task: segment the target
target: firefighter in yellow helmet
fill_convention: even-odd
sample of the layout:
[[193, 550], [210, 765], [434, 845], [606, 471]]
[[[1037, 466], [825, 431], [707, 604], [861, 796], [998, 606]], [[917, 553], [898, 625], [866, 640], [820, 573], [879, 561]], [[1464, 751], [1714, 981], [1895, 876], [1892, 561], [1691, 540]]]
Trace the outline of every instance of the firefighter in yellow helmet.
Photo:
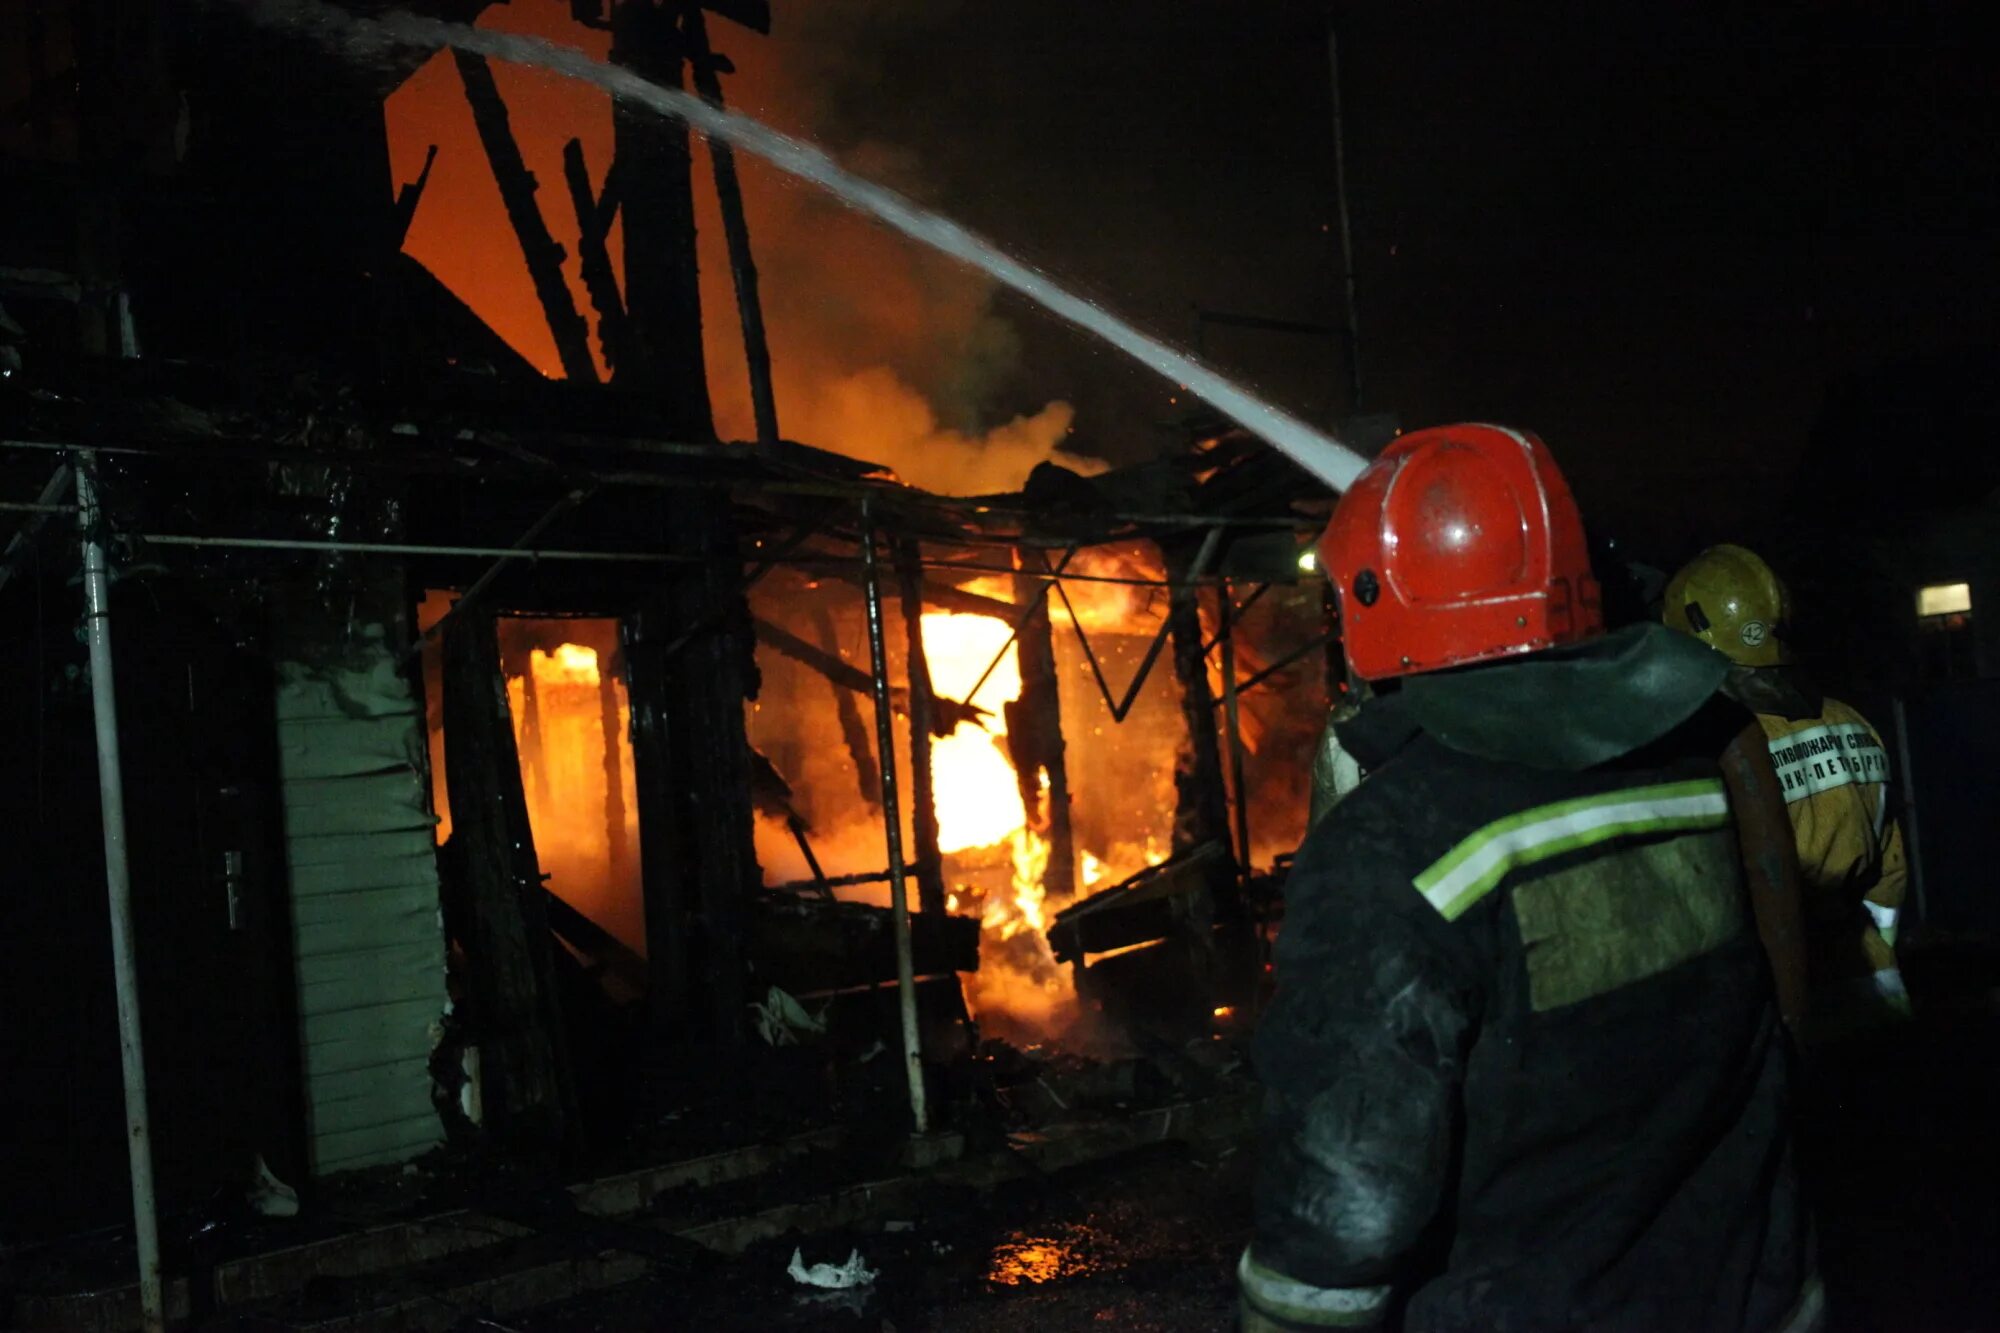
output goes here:
[[1664, 594], [1663, 618], [1669, 626], [1703, 640], [1733, 662], [1724, 691], [1755, 714], [1764, 731], [1793, 824], [1804, 887], [1807, 967], [1813, 998], [1808, 1033], [1821, 1040], [1881, 1027], [1910, 1013], [1893, 945], [1908, 878], [1902, 835], [1890, 811], [1890, 767], [1879, 733], [1851, 706], [1823, 695], [1797, 664], [1788, 638], [1791, 610], [1788, 589], [1764, 560], [1746, 548], [1724, 544], [1707, 550], [1674, 575]]

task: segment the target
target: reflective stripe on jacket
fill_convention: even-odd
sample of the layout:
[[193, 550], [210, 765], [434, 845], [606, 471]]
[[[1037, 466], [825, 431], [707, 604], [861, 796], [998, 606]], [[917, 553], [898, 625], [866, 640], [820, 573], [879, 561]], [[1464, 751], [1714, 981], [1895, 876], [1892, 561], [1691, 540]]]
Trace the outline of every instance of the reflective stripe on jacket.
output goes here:
[[[1288, 881], [1275, 998], [1258, 1034], [1257, 1064], [1270, 1093], [1262, 1135], [1257, 1230], [1238, 1274], [1249, 1328], [1365, 1327], [1385, 1317], [1392, 1290], [1408, 1295], [1403, 1324], [1413, 1332], [1670, 1328], [1756, 1333], [1783, 1328], [1798, 1311], [1810, 1257], [1789, 1132], [1790, 1074], [1762, 950], [1751, 923], [1730, 809], [1711, 758], [1652, 757], [1572, 773], [1472, 757], [1423, 734], [1376, 769], [1308, 837]], [[1705, 740], [1687, 753], [1711, 757], [1718, 747]]]

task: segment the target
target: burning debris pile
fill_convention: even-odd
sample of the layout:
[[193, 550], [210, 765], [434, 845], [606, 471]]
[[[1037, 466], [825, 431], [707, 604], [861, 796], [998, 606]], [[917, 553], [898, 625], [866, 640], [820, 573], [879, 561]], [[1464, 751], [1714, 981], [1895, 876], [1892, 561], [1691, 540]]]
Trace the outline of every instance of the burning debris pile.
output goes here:
[[[979, 967], [964, 974], [965, 999], [983, 1032], [1023, 1043], [1104, 1041], [1103, 1001], [1077, 991], [1089, 957], [1060, 960], [1048, 937], [1056, 913], [1192, 848], [1220, 840], [1233, 866], [1212, 888], [1289, 848], [1304, 825], [1304, 775], [1319, 711], [1309, 704], [1275, 720], [1259, 699], [1238, 709], [1223, 681], [1262, 671], [1257, 634], [1231, 633], [1201, 596], [1174, 597], [1170, 583], [1213, 582], [1213, 570], [1192, 568], [1175, 529], [1089, 517], [1066, 555], [1036, 524], [1069, 507], [1254, 515], [1282, 538], [1298, 521], [1290, 502], [1313, 485], [1291, 471], [1278, 501], [1224, 484], [1214, 507], [1196, 494], [1241, 462], [1240, 447], [1122, 482], [1075, 445], [1068, 402], [1001, 397], [1018, 341], [991, 303], [1004, 272], [982, 274], [905, 244], [828, 196], [796, 190], [752, 151], [733, 164], [697, 135], [691, 162], [715, 168], [718, 191], [692, 190], [693, 228], [704, 250], [678, 255], [704, 306], [740, 308], [743, 338], [727, 318], [692, 322], [678, 361], [707, 366], [700, 421], [725, 438], [776, 440], [775, 399], [788, 432], [870, 462], [873, 479], [923, 486], [913, 503], [1018, 486], [1032, 469], [1064, 499], [1023, 495], [1017, 518], [985, 520], [986, 504], [903, 517], [904, 560], [935, 569], [961, 562], [981, 543], [1001, 556], [921, 578], [909, 638], [887, 636], [896, 744], [917, 791], [895, 817], [911, 856], [911, 898], [920, 910], [979, 923]], [[433, 55], [386, 101], [390, 156], [399, 178], [428, 181], [402, 245], [545, 376], [620, 382], [617, 309], [635, 234], [588, 236], [536, 273], [532, 236], [569, 228], [560, 189], [534, 198], [532, 180], [565, 180], [580, 217], [612, 193], [608, 168], [634, 127], [590, 79], [552, 84], [503, 59], [471, 81], [472, 55]], [[809, 561], [762, 577], [749, 596], [761, 685], [749, 710], [756, 861], [770, 890], [882, 909], [890, 900], [864, 618], [851, 574], [816, 579]], [[609, 938], [586, 947], [584, 925], [562, 937], [567, 950], [644, 965], [649, 948], [631, 704], [613, 621], [505, 621], [507, 687], [530, 824], [555, 913], [574, 912]], [[735, 100], [794, 133], [826, 129], [806, 45], [750, 43], [748, 58], [722, 62]], [[481, 32], [543, 38], [601, 59], [615, 42], [554, 9], [492, 10]], [[756, 219], [762, 296], [740, 285], [748, 215]], [[1230, 801], [1261, 810], [1232, 831], [1219, 822]], [[1154, 672], [1177, 606], [1174, 669]], [[443, 810], [441, 741], [433, 718], [433, 769]], [[1245, 791], [1244, 758], [1268, 756]], [[528, 269], [500, 260], [529, 251]]]

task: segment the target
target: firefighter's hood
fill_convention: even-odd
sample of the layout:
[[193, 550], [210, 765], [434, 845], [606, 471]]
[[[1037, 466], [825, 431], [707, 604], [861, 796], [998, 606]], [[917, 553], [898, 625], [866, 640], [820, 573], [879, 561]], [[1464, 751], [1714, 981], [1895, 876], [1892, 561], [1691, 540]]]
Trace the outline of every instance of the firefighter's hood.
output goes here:
[[1728, 673], [1729, 660], [1696, 640], [1653, 623], [1640, 623], [1590, 641], [1463, 669], [1408, 677], [1396, 700], [1414, 724], [1451, 748], [1484, 758], [1572, 772], [1594, 767], [1649, 745], [1685, 722], [1716, 694]]

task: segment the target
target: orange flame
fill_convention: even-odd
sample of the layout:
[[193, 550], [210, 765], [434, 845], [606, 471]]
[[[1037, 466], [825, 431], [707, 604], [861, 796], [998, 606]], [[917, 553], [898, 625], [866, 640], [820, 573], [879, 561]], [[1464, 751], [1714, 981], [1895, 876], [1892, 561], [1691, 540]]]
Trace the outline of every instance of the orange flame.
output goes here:
[[945, 697], [964, 699], [997, 654], [1000, 660], [972, 702], [992, 711], [986, 725], [962, 721], [953, 734], [933, 742], [932, 770], [940, 832], [940, 850], [949, 853], [999, 845], [1028, 823], [1014, 769], [999, 739], [1006, 733], [1003, 703], [1019, 694], [1020, 682], [1016, 650], [1007, 644], [1011, 628], [996, 617], [929, 612], [922, 617], [922, 633], [934, 688]]
[[595, 688], [600, 682], [597, 651], [589, 647], [571, 643], [563, 643], [552, 654], [536, 648], [531, 656], [532, 667], [538, 684], [548, 686], [581, 686]]

